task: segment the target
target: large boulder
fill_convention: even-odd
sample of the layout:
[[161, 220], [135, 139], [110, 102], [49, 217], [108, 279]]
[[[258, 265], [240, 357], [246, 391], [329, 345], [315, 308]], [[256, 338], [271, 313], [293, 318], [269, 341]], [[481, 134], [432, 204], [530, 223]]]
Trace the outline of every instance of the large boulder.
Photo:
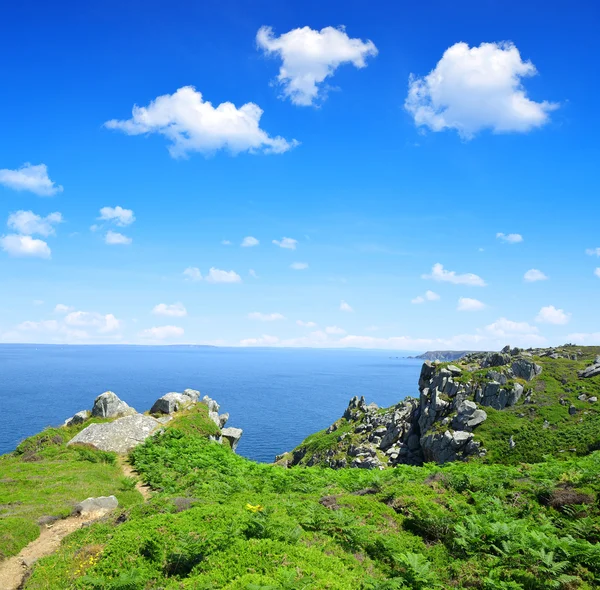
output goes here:
[[112, 391], [107, 391], [98, 396], [95, 400], [91, 413], [92, 417], [109, 418], [121, 417], [130, 415], [137, 414], [136, 410], [123, 401]]
[[143, 442], [163, 425], [154, 418], [140, 414], [122, 417], [110, 423], [97, 423], [91, 424], [80, 432], [68, 442], [68, 445], [81, 444], [89, 445], [98, 450], [115, 452], [121, 454], [126, 454], [134, 447]]
[[221, 436], [229, 442], [232, 450], [235, 452], [240, 440], [243, 433], [242, 429], [232, 427], [228, 427], [221, 430]]
[[542, 367], [529, 360], [521, 358], [514, 361], [511, 366], [512, 371], [515, 377], [523, 379], [527, 381], [531, 380], [542, 372]]
[[196, 402], [189, 396], [183, 393], [170, 392], [158, 399], [156, 401], [150, 409], [150, 414], [171, 414], [186, 408]]
[[594, 377], [600, 375], [600, 356], [597, 356], [593, 364], [587, 367], [583, 370], [578, 372], [579, 377], [585, 378], [589, 378]]
[[487, 414], [484, 410], [478, 409], [477, 404], [468, 400], [463, 400], [458, 406], [457, 411], [457, 415], [452, 422], [452, 428], [459, 431], [465, 431], [470, 432], [474, 428], [484, 422], [487, 418]]
[[113, 495], [109, 496], [103, 496], [94, 498], [90, 497], [74, 506], [73, 513], [82, 516], [89, 516], [91, 515], [98, 516], [115, 509], [118, 507], [118, 499]]
[[91, 415], [90, 411], [86, 410], [78, 412], [71, 417], [66, 420], [64, 424], [67, 427], [84, 423]]

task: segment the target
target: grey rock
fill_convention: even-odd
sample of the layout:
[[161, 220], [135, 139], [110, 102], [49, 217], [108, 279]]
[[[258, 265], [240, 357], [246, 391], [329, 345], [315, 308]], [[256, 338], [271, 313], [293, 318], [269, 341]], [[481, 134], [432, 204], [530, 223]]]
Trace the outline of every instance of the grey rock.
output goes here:
[[513, 436], [510, 436], [509, 441], [509, 447], [512, 451], [516, 446], [516, 442], [514, 440]]
[[511, 351], [511, 347], [510, 345], [506, 345], [501, 351], [501, 353], [506, 354], [510, 353]]
[[95, 400], [91, 413], [92, 417], [111, 418], [120, 417], [137, 414], [136, 410], [123, 401], [112, 391], [107, 391], [98, 396]]
[[75, 505], [73, 512], [78, 515], [83, 516], [100, 513], [104, 513], [116, 509], [118, 506], [118, 499], [113, 495], [109, 496], [91, 497]]
[[460, 376], [462, 373], [462, 369], [454, 365], [449, 365], [445, 368], [453, 375], [451, 376]]
[[209, 409], [208, 415], [209, 419], [213, 421], [217, 427], [221, 427], [220, 419], [219, 415], [217, 411], [210, 411]]
[[192, 398], [182, 393], [170, 392], [157, 399], [150, 410], [150, 414], [170, 414], [184, 409], [190, 406], [194, 403]]
[[98, 423], [90, 424], [67, 443], [68, 445], [81, 444], [86, 444], [103, 451], [110, 451], [122, 454], [128, 453], [131, 449], [144, 441], [162, 426], [159, 421], [151, 417], [140, 414], [130, 415], [108, 423]]
[[600, 363], [597, 362], [587, 367], [582, 371], [578, 372], [579, 377], [584, 378], [589, 378], [594, 377], [600, 375]]
[[589, 403], [596, 403], [598, 400], [599, 399], [595, 396], [591, 396], [588, 400]]
[[227, 439], [231, 445], [231, 449], [235, 452], [240, 440], [243, 433], [242, 429], [232, 427], [228, 427], [221, 430], [221, 434], [222, 438]]
[[527, 380], [528, 381], [541, 374], [542, 370], [542, 367], [533, 362], [523, 358], [519, 358], [512, 363], [511, 368], [513, 372], [515, 377]]
[[214, 400], [208, 396], [207, 395], [202, 398], [201, 403], [205, 404], [208, 408], [210, 413], [211, 412], [218, 413], [220, 408], [219, 404]]
[[577, 412], [577, 407], [571, 404], [568, 411], [570, 415], [575, 415]]
[[220, 428], [223, 428], [229, 419], [229, 413], [224, 413], [219, 415]]
[[201, 395], [199, 391], [191, 389], [188, 388], [183, 391], [183, 395], [185, 395], [190, 398], [193, 402], [198, 402], [200, 395]]
[[90, 411], [86, 410], [78, 412], [71, 417], [65, 421], [64, 425], [68, 427], [74, 425], [83, 424], [91, 415]]

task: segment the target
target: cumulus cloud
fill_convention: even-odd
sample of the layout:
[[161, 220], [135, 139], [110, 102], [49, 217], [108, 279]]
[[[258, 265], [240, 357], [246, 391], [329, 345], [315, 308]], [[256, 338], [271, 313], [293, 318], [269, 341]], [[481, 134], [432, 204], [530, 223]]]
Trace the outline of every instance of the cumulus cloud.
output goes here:
[[432, 268], [431, 274], [426, 274], [422, 275], [422, 279], [429, 279], [441, 282], [447, 282], [457, 284], [475, 286], [486, 286], [486, 282], [482, 278], [477, 275], [472, 273], [458, 274], [454, 271], [445, 270], [442, 264], [436, 263]]
[[304, 262], [295, 262], [290, 265], [290, 269], [297, 270], [304, 270], [309, 268], [309, 264]]
[[340, 311], [347, 312], [354, 312], [354, 309], [344, 300], [343, 299], [340, 303], [340, 308], [339, 306]]
[[586, 249], [586, 254], [592, 256], [596, 256], [600, 257], [600, 247], [596, 248], [594, 248]]
[[416, 304], [421, 304], [427, 301], [435, 301], [440, 299], [440, 296], [436, 293], [430, 290], [427, 290], [424, 295], [420, 295], [411, 300], [411, 303]]
[[574, 333], [567, 336], [568, 341], [576, 344], [585, 345], [600, 345], [600, 332], [596, 332], [592, 333]]
[[297, 320], [296, 323], [298, 326], [310, 328], [316, 327], [317, 325], [315, 322], [311, 321], [307, 321]]
[[121, 321], [116, 318], [113, 314], [106, 314], [104, 315], [96, 312], [76, 311], [68, 313], [64, 319], [65, 323], [70, 326], [81, 327], [94, 328], [100, 333], [108, 333], [118, 331], [121, 326]]
[[298, 242], [297, 240], [291, 238], [285, 237], [284, 237], [280, 240], [273, 240], [272, 243], [282, 248], [287, 249], [295, 250], [297, 246]]
[[51, 249], [45, 241], [39, 239], [35, 239], [27, 235], [22, 235], [10, 234], [0, 238], [0, 247], [11, 256], [18, 257], [37, 257], [47, 259], [51, 258]]
[[549, 306], [541, 308], [536, 318], [536, 322], [558, 325], [564, 325], [568, 323], [572, 314], [564, 312], [562, 309], [558, 309], [550, 304]]
[[109, 230], [105, 236], [105, 243], [109, 245], [130, 245], [133, 239], [120, 233]]
[[183, 272], [184, 278], [185, 276], [187, 280], [195, 282], [202, 280], [202, 274], [199, 268], [195, 267], [187, 267]]
[[206, 281], [212, 283], [238, 283], [243, 282], [239, 274], [232, 270], [228, 271], [223, 270], [212, 267], [206, 277]]
[[325, 329], [326, 334], [335, 335], [339, 335], [344, 334], [347, 332], [345, 330], [337, 326], [329, 326], [325, 328]]
[[453, 128], [465, 139], [470, 139], [483, 129], [489, 129], [496, 133], [525, 132], [544, 125], [549, 121], [549, 113], [559, 107], [556, 103], [536, 102], [527, 97], [522, 80], [537, 73], [535, 66], [529, 61], [523, 61], [517, 48], [511, 43], [483, 43], [478, 47], [469, 47], [465, 42], [457, 43], [446, 50], [434, 69], [425, 77], [410, 76], [408, 95], [405, 102], [405, 108], [413, 117], [416, 125], [437, 132]]
[[59, 314], [66, 314], [74, 310], [73, 306], [69, 306], [64, 304], [57, 304], [54, 309], [54, 313]]
[[158, 315], [173, 317], [183, 317], [187, 315], [187, 311], [184, 305], [180, 302], [177, 302], [173, 304], [168, 304], [162, 303], [158, 304], [153, 308], [152, 313]]
[[163, 340], [183, 336], [184, 332], [184, 329], [180, 327], [171, 325], [166, 325], [164, 326], [158, 326], [149, 328], [141, 331], [139, 335], [142, 339], [157, 340]]
[[134, 106], [132, 112], [132, 118], [127, 120], [111, 120], [105, 123], [105, 127], [122, 131], [129, 135], [135, 135], [157, 133], [166, 137], [170, 144], [168, 149], [172, 157], [185, 157], [192, 152], [210, 154], [223, 149], [235, 154], [243, 152], [283, 153], [299, 144], [296, 140], [288, 141], [280, 136], [272, 137], [258, 126], [263, 112], [255, 103], [247, 103], [238, 108], [232, 102], [225, 102], [215, 107], [209, 102], [204, 100], [202, 94], [190, 85], [179, 89], [173, 94], [160, 95], [146, 107]]
[[510, 234], [505, 234], [501, 232], [496, 233], [496, 238], [507, 243], [514, 244], [519, 243], [523, 241], [522, 235], [514, 233]]
[[264, 26], [259, 29], [256, 39], [258, 47], [268, 55], [277, 55], [282, 61], [277, 79], [282, 88], [283, 97], [290, 99], [292, 103], [301, 106], [309, 106], [319, 99], [324, 99], [326, 95], [323, 86], [325, 79], [332, 76], [340, 65], [348, 63], [358, 68], [366, 67], [366, 58], [377, 55], [378, 51], [372, 41], [349, 37], [346, 33], [344, 27], [326, 27], [318, 31], [307, 26], [294, 29], [278, 37], [275, 36], [271, 27]]
[[270, 321], [286, 320], [285, 316], [280, 313], [270, 313], [252, 312], [247, 315], [248, 319], [271, 322]]
[[479, 311], [485, 309], [486, 305], [482, 302], [476, 299], [471, 298], [461, 297], [458, 301], [457, 311]]
[[538, 331], [537, 327], [531, 325], [526, 322], [516, 322], [503, 317], [485, 327], [485, 330], [495, 336], [501, 337], [513, 334], [537, 333]]
[[19, 168], [15, 170], [5, 169], [0, 169], [0, 184], [17, 191], [28, 191], [41, 196], [52, 196], [63, 191], [63, 187], [54, 183], [49, 177], [46, 164], [33, 165], [29, 163], [25, 163]]
[[528, 282], [534, 282], [546, 280], [549, 278], [543, 272], [537, 269], [529, 269], [524, 275], [524, 280]]
[[55, 230], [54, 225], [62, 222], [63, 220], [61, 213], [55, 212], [44, 217], [37, 215], [30, 211], [20, 210], [9, 215], [7, 223], [8, 227], [20, 234], [32, 235], [37, 234], [44, 236], [55, 235]]
[[248, 236], [243, 239], [243, 240], [241, 244], [242, 247], [251, 247], [259, 245], [259, 240], [252, 236]]
[[598, 276], [596, 277], [600, 278], [600, 267], [597, 267], [594, 272], [595, 276]]
[[135, 220], [134, 212], [129, 209], [125, 209], [120, 206], [114, 207], [104, 207], [100, 209], [100, 213], [99, 220], [113, 222], [120, 226], [126, 226], [132, 224]]

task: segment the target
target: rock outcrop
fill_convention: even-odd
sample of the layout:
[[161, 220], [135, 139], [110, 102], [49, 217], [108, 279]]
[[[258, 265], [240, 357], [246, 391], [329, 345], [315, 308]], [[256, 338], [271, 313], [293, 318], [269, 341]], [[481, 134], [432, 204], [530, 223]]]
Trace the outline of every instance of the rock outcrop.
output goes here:
[[579, 372], [579, 377], [585, 378], [589, 378], [594, 377], [600, 375], [600, 354], [591, 365], [587, 367], [582, 371]]
[[195, 400], [184, 392], [184, 393], [169, 392], [155, 401], [150, 410], [150, 414], [172, 414], [175, 412], [185, 409], [197, 401], [197, 397]]
[[117, 508], [119, 504], [117, 498], [113, 495], [109, 496], [104, 496], [93, 498], [90, 497], [75, 505], [72, 513], [82, 516], [97, 515], [106, 513]]
[[114, 418], [137, 414], [136, 410], [123, 401], [112, 391], [107, 391], [98, 396], [95, 400], [91, 413], [92, 417], [107, 418]]
[[64, 424], [67, 427], [84, 423], [91, 415], [91, 412], [87, 410], [82, 411], [78, 412], [71, 417], [66, 420]]

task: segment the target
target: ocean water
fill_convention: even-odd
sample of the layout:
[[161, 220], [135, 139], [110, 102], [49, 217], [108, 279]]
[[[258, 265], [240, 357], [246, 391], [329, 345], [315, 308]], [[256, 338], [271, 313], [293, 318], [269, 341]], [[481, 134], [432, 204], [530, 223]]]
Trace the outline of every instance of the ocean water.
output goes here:
[[383, 406], [389, 406], [409, 395], [416, 395], [418, 377], [422, 361], [400, 357], [400, 353], [387, 351], [227, 348], [173, 346], [112, 346], [0, 345], [0, 454], [12, 451], [19, 441], [51, 425], [58, 425], [77, 411], [91, 408], [95, 397], [108, 389], [139, 411], [147, 411], [156, 399], [167, 392], [193, 388], [217, 400], [222, 411], [230, 414], [228, 425], [243, 428], [244, 433], [238, 448], [239, 454], [258, 461], [271, 462], [275, 456], [293, 448], [310, 434], [326, 427], [342, 415], [350, 398], [356, 394]]

